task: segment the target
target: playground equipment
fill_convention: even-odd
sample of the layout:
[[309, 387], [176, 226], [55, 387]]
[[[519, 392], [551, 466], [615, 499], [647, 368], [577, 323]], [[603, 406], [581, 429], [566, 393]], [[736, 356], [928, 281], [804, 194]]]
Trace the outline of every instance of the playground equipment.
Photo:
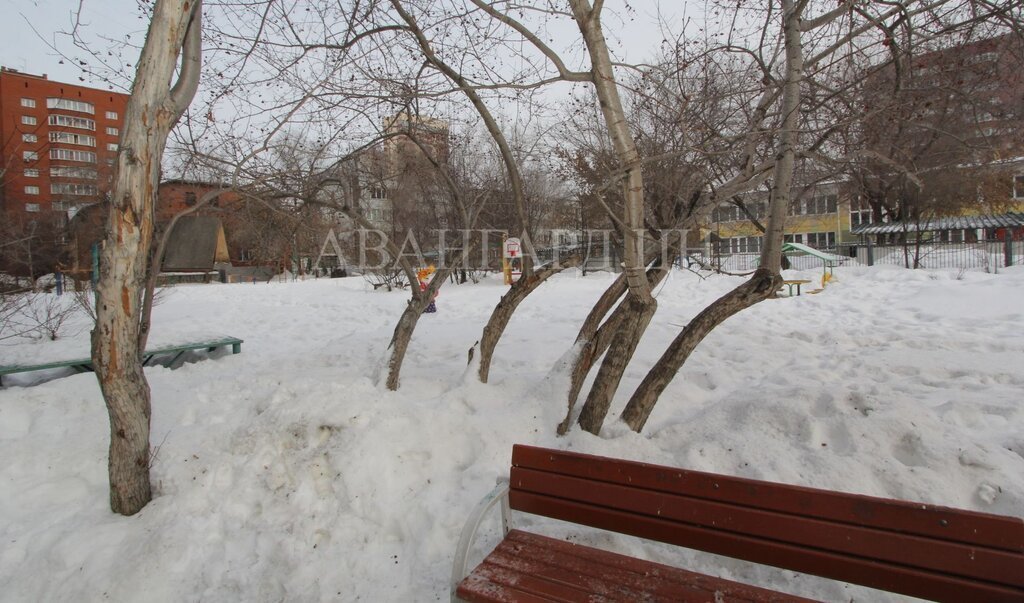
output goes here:
[[504, 281], [506, 285], [512, 285], [522, 275], [522, 250], [520, 238], [506, 236], [503, 240], [503, 267]]
[[802, 253], [822, 260], [823, 264], [823, 271], [821, 281], [822, 289], [834, 279], [833, 268], [845, 262], [848, 258], [823, 252], [803, 244], [797, 243], [787, 242], [782, 245], [782, 254], [793, 253]]

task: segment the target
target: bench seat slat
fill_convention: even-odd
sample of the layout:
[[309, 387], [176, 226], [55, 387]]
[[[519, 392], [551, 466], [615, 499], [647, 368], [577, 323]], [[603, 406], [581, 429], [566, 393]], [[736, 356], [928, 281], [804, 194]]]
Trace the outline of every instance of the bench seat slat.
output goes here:
[[518, 588], [505, 576], [494, 575], [490, 572], [483, 571], [483, 565], [462, 581], [457, 592], [459, 599], [470, 603], [553, 603], [559, 601], [555, 598], [542, 596]]
[[545, 562], [557, 567], [574, 568], [578, 571], [592, 575], [599, 572], [602, 578], [612, 578], [632, 588], [637, 588], [663, 596], [675, 597], [696, 592], [710, 593], [719, 592], [730, 596], [734, 600], [767, 601], [809, 601], [798, 597], [661, 564], [527, 532], [512, 530], [506, 539], [519, 546], [520, 555], [538, 559], [543, 558]]
[[[679, 580], [673, 580], [673, 572], [646, 561], [630, 558], [619, 567], [607, 565], [601, 551], [580, 545], [565, 543], [571, 549], [567, 551], [556, 546], [560, 541], [521, 532], [521, 537], [510, 539], [510, 545], [496, 549], [486, 560], [490, 564], [523, 574], [542, 578], [551, 582], [572, 585], [576, 588], [583, 588], [588, 593], [616, 600], [637, 600], [645, 598], [668, 601], [707, 596], [709, 590], [688, 585]], [[533, 539], [545, 539], [551, 542], [528, 542], [523, 536]]]
[[1022, 589], [950, 576], [807, 547], [803, 547], [654, 518], [639, 522], [635, 514], [512, 489], [508, 495], [512, 509], [554, 518], [571, 517], [573, 523], [604, 529], [727, 556], [909, 595], [940, 601], [1021, 601], [1024, 594]]
[[526, 468], [664, 492], [717, 500], [750, 507], [821, 518], [863, 526], [959, 542], [970, 545], [999, 548], [1017, 553], [1024, 553], [1024, 520], [950, 508], [733, 477], [521, 445], [514, 445], [512, 466]]
[[[962, 575], [966, 577], [998, 582], [1007, 577], [1013, 586], [1024, 587], [1023, 556], [1000, 550], [968, 546], [962, 544], [770, 511], [673, 494], [514, 467], [511, 471], [511, 484], [514, 489], [606, 507], [616, 508], [632, 513], [630, 522], [644, 521], [645, 517], [683, 523], [806, 547], [817, 548], [929, 570]], [[603, 526], [621, 532], [620, 526]]]
[[708, 576], [530, 533], [513, 530], [506, 538], [460, 586], [458, 595], [468, 601], [503, 601], [508, 599], [494, 597], [495, 590], [510, 588], [559, 601], [591, 601], [712, 602], [718, 600], [738, 602], [801, 602], [809, 600], [781, 593]]

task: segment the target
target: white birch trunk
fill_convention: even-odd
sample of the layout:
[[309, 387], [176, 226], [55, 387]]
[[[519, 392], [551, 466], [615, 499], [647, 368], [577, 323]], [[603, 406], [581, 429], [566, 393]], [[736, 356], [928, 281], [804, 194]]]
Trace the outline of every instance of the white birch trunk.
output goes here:
[[[108, 466], [110, 485], [110, 502], [112, 511], [131, 516], [151, 500], [149, 435], [151, 410], [150, 391], [142, 369], [140, 342], [140, 314], [153, 236], [154, 207], [162, 157], [168, 134], [194, 94], [198, 80], [199, 6], [191, 0], [157, 0], [126, 111], [100, 263], [101, 269], [97, 290], [97, 319], [92, 335], [92, 359], [108, 410], [111, 432]], [[183, 62], [181, 78], [173, 91], [169, 85], [186, 39], [189, 50]]]

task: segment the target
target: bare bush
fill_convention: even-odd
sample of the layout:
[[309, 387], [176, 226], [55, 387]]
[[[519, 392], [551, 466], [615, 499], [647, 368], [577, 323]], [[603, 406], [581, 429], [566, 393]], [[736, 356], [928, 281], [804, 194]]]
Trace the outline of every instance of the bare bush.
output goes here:
[[381, 288], [386, 288], [389, 292], [395, 289], [405, 289], [409, 284], [404, 271], [399, 268], [390, 268], [386, 267], [377, 270], [367, 271], [363, 274], [364, 280], [373, 286], [375, 290]]
[[72, 296], [63, 297], [43, 292], [21, 292], [4, 294], [0, 300], [0, 340], [15, 338], [45, 339], [54, 340], [67, 334], [68, 325], [82, 309]]

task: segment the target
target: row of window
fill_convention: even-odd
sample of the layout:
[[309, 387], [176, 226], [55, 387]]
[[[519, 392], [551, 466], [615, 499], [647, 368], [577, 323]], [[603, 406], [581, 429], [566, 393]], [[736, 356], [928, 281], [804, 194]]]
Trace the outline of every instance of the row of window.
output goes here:
[[[90, 163], [97, 163], [97, 156], [95, 152], [89, 151], [84, 151], [60, 148], [50, 148], [49, 153], [50, 159], [63, 160]], [[38, 160], [38, 153], [35, 151], [23, 151], [23, 160], [27, 162]], [[107, 145], [108, 150], [113, 151], [117, 151], [117, 145], [112, 143]]]
[[96, 145], [96, 138], [93, 136], [60, 131], [49, 132], [49, 141], [53, 143], [59, 143], [95, 147]]
[[[788, 211], [790, 216], [801, 215], [819, 215], [837, 213], [838, 197], [834, 194], [830, 195], [821, 195], [806, 199], [801, 199], [792, 201]], [[711, 218], [713, 222], [747, 221], [747, 214], [736, 205], [730, 204], [721, 206], [713, 210]], [[767, 202], [748, 203], [747, 208], [754, 217], [759, 219], [764, 217], [767, 213]]]
[[762, 237], [733, 237], [722, 239], [716, 242], [716, 251], [719, 253], [757, 253], [761, 251]]
[[[47, 98], [47, 108], [54, 109], [61, 109], [93, 114], [95, 113], [95, 108], [93, 104], [82, 101], [62, 98], [52, 98]], [[20, 103], [22, 107], [33, 108], [37, 106], [35, 99], [23, 97]], [[105, 111], [105, 118], [111, 120], [117, 120], [119, 117], [118, 113], [113, 111]]]
[[[746, 214], [736, 205], [731, 204], [721, 206], [713, 210], [711, 218], [713, 222], [745, 221], [748, 219]], [[767, 207], [767, 202], [755, 202], [753, 203], [747, 203], [746, 206], [751, 213], [758, 219], [762, 218], [766, 215]]]
[[[98, 194], [98, 190], [97, 186], [93, 184], [71, 183], [51, 183], [50, 188], [51, 194], [58, 195], [67, 195], [94, 196]], [[26, 195], [40, 195], [40, 187], [33, 185], [24, 186], [24, 191]]]
[[784, 241], [789, 242], [807, 245], [819, 249], [827, 249], [834, 248], [836, 243], [836, 232], [816, 232], [814, 233], [800, 233], [784, 235]]
[[[50, 204], [53, 211], [65, 211], [76, 205], [76, 204], [61, 201], [54, 201]], [[25, 203], [25, 212], [37, 213], [41, 211], [41, 206], [37, 203]]]
[[[72, 117], [61, 115], [50, 115], [48, 119], [49, 125], [91, 130], [95, 131], [95, 122], [89, 119]], [[38, 125], [38, 121], [36, 117], [27, 115], [22, 115], [21, 120], [22, 125], [34, 126]], [[119, 128], [108, 126], [105, 129], [106, 134], [113, 136], [119, 136]]]
[[798, 215], [818, 215], [836, 213], [837, 209], [838, 197], [834, 194], [826, 195], [815, 196], [808, 199], [801, 199], [792, 201], [789, 208], [789, 215], [793, 216]]
[[[716, 252], [721, 253], [760, 253], [764, 237], [757, 236], [755, 237], [735, 237], [719, 239], [715, 244]], [[817, 232], [814, 233], [785, 234], [784, 241], [803, 244], [819, 249], [830, 249], [835, 247], [836, 241], [836, 232]]]
[[[82, 179], [97, 179], [97, 171], [93, 168], [69, 166], [51, 166], [49, 172], [51, 177], [81, 178]], [[26, 168], [24, 171], [24, 177], [33, 178], [39, 177], [40, 171], [35, 168]]]
[[[85, 118], [68, 116], [61, 114], [53, 114], [48, 117], [49, 125], [75, 128], [96, 131], [95, 120]], [[107, 128], [109, 134], [111, 128]]]

